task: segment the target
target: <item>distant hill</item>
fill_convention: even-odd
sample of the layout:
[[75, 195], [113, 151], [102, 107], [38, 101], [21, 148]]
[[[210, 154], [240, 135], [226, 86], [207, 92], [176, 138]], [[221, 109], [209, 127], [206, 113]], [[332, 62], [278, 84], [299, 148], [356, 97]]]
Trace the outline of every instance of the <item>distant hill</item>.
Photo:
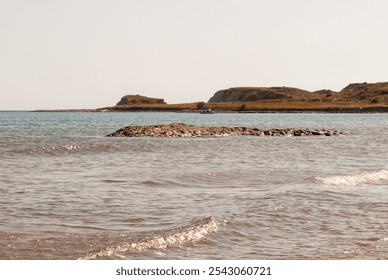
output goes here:
[[121, 100], [115, 105], [118, 106], [126, 106], [133, 105], [152, 104], [166, 104], [166, 102], [164, 100], [164, 99], [145, 97], [147, 96], [135, 95], [125, 95], [125, 96], [121, 98]]
[[311, 93], [305, 90], [300, 89], [296, 88], [284, 87], [237, 87], [218, 91], [210, 98], [208, 102], [244, 102], [266, 100], [276, 100], [295, 99], [295, 98], [299, 99], [310, 98]]
[[351, 113], [388, 112], [388, 82], [381, 83], [356, 83], [350, 84], [338, 92], [327, 89], [312, 91], [290, 87], [238, 87], [217, 91], [210, 99], [207, 103], [203, 102], [197, 102], [177, 104], [167, 104], [162, 98], [154, 98], [138, 95], [126, 95], [114, 106], [95, 109], [94, 111], [106, 112], [117, 111], [132, 111], [136, 112], [147, 111], [170, 112], [200, 112], [202, 108], [210, 108], [215, 112], [238, 112], [242, 113], [255, 112], [349, 112]]
[[210, 98], [208, 102], [242, 102], [265, 101], [298, 101], [317, 102], [321, 101], [326, 102], [336, 101], [353, 102], [360, 102], [368, 104], [388, 104], [388, 82], [382, 83], [358, 83], [350, 84], [339, 92], [326, 89], [312, 92], [298, 88], [286, 87], [237, 87], [218, 91]]

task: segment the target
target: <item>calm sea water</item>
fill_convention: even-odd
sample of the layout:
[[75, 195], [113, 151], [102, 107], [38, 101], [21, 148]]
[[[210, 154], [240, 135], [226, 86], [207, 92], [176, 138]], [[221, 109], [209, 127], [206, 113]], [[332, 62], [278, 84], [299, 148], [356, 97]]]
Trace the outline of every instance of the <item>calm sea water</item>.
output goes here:
[[[212, 115], [169, 113], [64, 113], [0, 112], [0, 259], [388, 259], [388, 114], [218, 114]], [[103, 136], [126, 125], [158, 124], [173, 122], [212, 126], [244, 126], [262, 128], [280, 128], [297, 127], [339, 129], [350, 132], [349, 136], [327, 137], [228, 137], [181, 139], [147, 138], [108, 138]]]

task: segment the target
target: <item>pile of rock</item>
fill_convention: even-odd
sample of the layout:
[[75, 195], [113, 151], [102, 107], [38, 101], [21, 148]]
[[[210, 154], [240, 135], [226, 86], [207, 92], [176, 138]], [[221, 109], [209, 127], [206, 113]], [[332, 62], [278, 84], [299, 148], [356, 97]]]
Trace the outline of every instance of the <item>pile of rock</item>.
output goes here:
[[328, 130], [324, 129], [320, 130], [297, 128], [280, 129], [260, 130], [256, 128], [238, 127], [206, 127], [189, 125], [182, 123], [174, 123], [170, 124], [153, 125], [135, 126], [127, 126], [107, 135], [109, 137], [185, 137], [206, 137], [229, 136], [240, 136], [244, 135], [261, 136], [310, 136], [314, 135], [321, 136], [330, 136], [345, 135], [348, 133], [337, 130]]

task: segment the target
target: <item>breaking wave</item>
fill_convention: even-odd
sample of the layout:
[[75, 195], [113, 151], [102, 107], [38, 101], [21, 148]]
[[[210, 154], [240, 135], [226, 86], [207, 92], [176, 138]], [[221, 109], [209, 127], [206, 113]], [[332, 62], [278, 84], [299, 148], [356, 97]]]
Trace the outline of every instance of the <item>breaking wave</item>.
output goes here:
[[208, 217], [192, 225], [176, 229], [169, 231], [136, 241], [127, 242], [114, 246], [103, 249], [97, 252], [93, 252], [79, 258], [77, 260], [86, 260], [95, 259], [99, 257], [108, 257], [122, 252], [135, 253], [158, 249], [163, 249], [197, 242], [203, 239], [211, 233], [218, 230], [219, 224], [214, 218]]
[[341, 176], [323, 177], [318, 177], [320, 176], [314, 177], [317, 181], [326, 185], [337, 186], [356, 186], [362, 184], [378, 182], [382, 180], [388, 180], [388, 170], [382, 170], [378, 171], [358, 174], [354, 175]]

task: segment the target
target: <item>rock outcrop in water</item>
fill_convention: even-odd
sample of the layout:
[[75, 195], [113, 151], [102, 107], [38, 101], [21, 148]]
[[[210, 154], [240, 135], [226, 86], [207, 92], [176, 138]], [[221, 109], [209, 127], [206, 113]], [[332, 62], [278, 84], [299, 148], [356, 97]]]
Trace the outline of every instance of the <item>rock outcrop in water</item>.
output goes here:
[[256, 128], [238, 127], [206, 127], [189, 125], [182, 123], [173, 123], [171, 124], [150, 125], [138, 126], [127, 126], [107, 135], [109, 137], [171, 137], [175, 138], [182, 137], [206, 137], [229, 136], [241, 136], [245, 135], [258, 136], [314, 136], [312, 135], [321, 136], [328, 136], [345, 135], [348, 133], [337, 130], [327, 130], [323, 129], [319, 130], [300, 128], [275, 129], [265, 130], [261, 130]]

